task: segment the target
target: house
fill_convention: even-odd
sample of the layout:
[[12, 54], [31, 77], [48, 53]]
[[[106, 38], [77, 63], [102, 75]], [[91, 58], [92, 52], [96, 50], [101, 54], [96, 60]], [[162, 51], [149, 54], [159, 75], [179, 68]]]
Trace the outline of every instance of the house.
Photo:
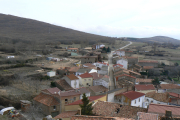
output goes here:
[[102, 78], [104, 76], [95, 72], [92, 73], [89, 73], [93, 76], [93, 80], [98, 80]]
[[88, 73], [92, 70], [88, 68], [82, 68], [78, 69], [78, 70], [75, 75], [80, 75], [86, 73]]
[[68, 75], [62, 78], [63, 79], [73, 88], [79, 88], [79, 78], [74, 75], [75, 74], [71, 74], [69, 75]]
[[49, 71], [51, 72], [47, 72], [47, 76], [51, 77], [56, 76], [56, 72], [54, 71]]
[[100, 79], [95, 79], [93, 80], [93, 84], [94, 86], [99, 85], [101, 85], [109, 89], [109, 83], [110, 79], [108, 75], [103, 75], [105, 76], [100, 75], [98, 76], [103, 76], [98, 78]]
[[146, 93], [145, 98], [144, 107], [147, 108], [150, 103], [159, 104], [161, 104], [168, 105], [169, 101], [169, 94], [167, 93], [156, 93], [155, 91], [153, 92]]
[[109, 64], [104, 62], [97, 62], [92, 64], [99, 68], [102, 68], [102, 66], [109, 66]]
[[156, 91], [155, 86], [154, 88], [153, 84], [148, 84], [146, 85], [135, 85], [135, 91], [143, 93], [147, 94], [145, 93]]
[[121, 120], [121, 118], [123, 118], [122, 120], [131, 119], [135, 119], [137, 115], [138, 112], [145, 112], [148, 110], [144, 108], [130, 106], [126, 105], [121, 105], [123, 104], [109, 102], [103, 101], [99, 101], [97, 102], [93, 105], [94, 110], [93, 108], [93, 111], [94, 115], [99, 116], [114, 117], [120, 117], [120, 119]]
[[94, 63], [98, 61], [98, 56], [89, 56], [85, 55], [87, 56], [82, 56], [80, 57], [81, 61], [81, 64], [90, 63]]
[[54, 119], [61, 120], [72, 120], [70, 118], [78, 113], [76, 112], [78, 111], [66, 111], [64, 112], [63, 112], [58, 115], [54, 117]]
[[124, 86], [131, 85], [135, 85], [136, 77], [126, 74], [120, 74], [122, 75], [115, 76], [116, 81], [116, 85], [123, 88]]
[[146, 79], [140, 78], [136, 78], [136, 84], [152, 84], [153, 79]]
[[108, 75], [108, 66], [102, 66], [102, 68], [96, 72], [99, 74], [106, 75]]
[[170, 105], [178, 105], [179, 107], [180, 103], [180, 90], [179, 93], [168, 92], [169, 94], [170, 99], [169, 104]]
[[139, 60], [138, 63], [138, 65], [143, 66], [149, 66], [158, 67], [158, 61], [146, 60]]
[[143, 107], [143, 103], [145, 99], [145, 94], [143, 93], [138, 92], [134, 91], [129, 91], [115, 95], [115, 100], [116, 102], [119, 101], [119, 103], [123, 105], [127, 105], [139, 107]]
[[146, 71], [154, 68], [154, 66], [143, 66], [143, 70], [141, 71]]
[[77, 52], [78, 54], [79, 50], [78, 48], [68, 48], [68, 50], [66, 51], [71, 52]]
[[79, 78], [79, 82], [80, 86], [85, 87], [93, 86], [93, 76], [92, 75], [88, 73], [83, 73], [85, 74], [82, 74], [78, 76]]
[[88, 63], [87, 63], [82, 66], [85, 68], [96, 69], [96, 66], [92, 64]]
[[91, 93], [91, 96], [93, 96], [101, 94], [107, 92], [109, 90], [107, 88], [101, 85], [96, 85], [98, 86], [91, 86], [87, 88]]
[[95, 44], [91, 47], [94, 49], [99, 49], [103, 47], [105, 47], [105, 45], [101, 44]]
[[[65, 111], [76, 111], [80, 108], [79, 104], [82, 104], [82, 99], [80, 100], [78, 100], [72, 103], [65, 105]], [[106, 101], [106, 95], [101, 95], [97, 96], [91, 96], [87, 98], [91, 101], [88, 102], [93, 103], [94, 103], [98, 101]]]
[[137, 120], [159, 120], [159, 115], [158, 114], [148, 113], [142, 112], [138, 112], [137, 115]]
[[58, 115], [60, 113], [65, 111], [64, 105], [69, 104], [75, 101], [79, 100], [81, 94], [79, 90], [60, 91], [56, 86], [55, 88], [51, 88], [42, 90], [40, 94], [33, 99], [34, 100], [34, 104], [40, 106], [42, 108], [42, 112], [46, 115], [52, 115], [54, 117]]
[[85, 92], [86, 97], [90, 97], [90, 92], [87, 88], [83, 87], [82, 87], [78, 89], [81, 94], [80, 97], [81, 100], [83, 95]]
[[124, 58], [121, 58], [117, 60], [116, 63], [116, 64], [120, 64], [123, 65], [123, 68], [128, 69], [128, 60]]
[[71, 87], [66, 81], [67, 80], [62, 79], [60, 80], [56, 80], [55, 83], [56, 87], [58, 87], [61, 91], [65, 90], [66, 91], [75, 89]]
[[176, 106], [168, 105], [157, 104], [151, 103], [148, 108], [148, 111], [146, 112], [151, 113], [159, 114], [159, 116], [164, 116], [166, 113], [166, 111], [172, 111], [170, 112], [172, 115], [172, 117], [180, 117], [180, 111], [179, 113], [180, 109], [180, 106]]
[[127, 68], [132, 66], [133, 65], [137, 64], [138, 62], [138, 57], [133, 57], [129, 56], [131, 57], [127, 56], [123, 56], [121, 57], [117, 57], [113, 58], [113, 62], [112, 60], [113, 64], [116, 64], [116, 61], [122, 58], [127, 59], [128, 63], [128, 67]]

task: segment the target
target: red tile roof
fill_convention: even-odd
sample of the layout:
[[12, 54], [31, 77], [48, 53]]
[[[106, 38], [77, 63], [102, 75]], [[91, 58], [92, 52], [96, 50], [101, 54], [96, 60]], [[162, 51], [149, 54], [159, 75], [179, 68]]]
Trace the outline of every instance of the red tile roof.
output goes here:
[[64, 118], [69, 118], [78, 113], [76, 112], [78, 111], [67, 111], [63, 112], [53, 118], [57, 119]]
[[107, 63], [102, 62], [98, 62], [98, 63], [103, 64], [107, 66], [109, 66], [109, 64]]
[[68, 70], [71, 72], [76, 72], [81, 68], [79, 67], [72, 67]]
[[137, 115], [139, 119], [140, 120], [158, 120], [158, 114], [148, 113], [142, 112], [138, 112]]
[[93, 77], [94, 80], [100, 79], [104, 76], [95, 72], [94, 73], [90, 73]]
[[83, 73], [85, 74], [78, 75], [82, 78], [89, 78], [94, 77], [92, 75], [88, 73]]
[[105, 87], [101, 85], [96, 85], [98, 86], [90, 86], [88, 89], [94, 92], [105, 92], [109, 90]]
[[180, 98], [180, 94], [175, 93], [171, 92], [169, 92], [169, 95], [177, 98]]
[[[91, 101], [89, 102], [91, 102], [95, 100], [99, 99], [105, 96], [106, 95], [102, 95], [98, 96], [91, 96], [87, 98]], [[67, 106], [70, 105], [77, 105], [82, 104], [82, 99], [80, 100], [78, 100], [74, 102], [67, 105]]]
[[56, 87], [53, 88], [51, 88], [43, 90], [41, 91], [46, 91], [51, 94], [56, 94], [61, 90]]
[[180, 106], [165, 105], [159, 104], [153, 104], [151, 103], [148, 108], [148, 113], [152, 113], [165, 114], [166, 110], [168, 111], [172, 111], [172, 115], [175, 116], [180, 116]]
[[81, 94], [86, 93], [90, 93], [90, 92], [87, 88], [83, 87], [79, 88], [77, 88], [77, 91], [78, 89]]
[[70, 90], [74, 90], [73, 89], [64, 79], [60, 80], [55, 81], [57, 85], [58, 84], [61, 88], [62, 86], [62, 88], [61, 91], [62, 89], [66, 91]]
[[137, 91], [146, 90], [155, 90], [155, 86], [154, 88], [153, 84], [150, 84], [146, 85], [135, 85], [135, 89], [139, 90]]
[[47, 94], [41, 93], [32, 100], [34, 100], [47, 106], [54, 106], [59, 104], [60, 103], [56, 100], [58, 99], [56, 99], [52, 96]]
[[116, 95], [116, 96], [121, 95], [123, 95], [132, 100], [133, 100], [145, 95], [146, 94], [134, 91], [130, 91], [122, 93]]
[[74, 50], [78, 50], [78, 48], [69, 48], [67, 49]]
[[116, 81], [117, 81], [119, 77], [125, 77], [123, 76], [134, 78], [135, 80], [136, 77], [129, 75], [125, 74], [121, 74], [123, 75], [116, 76]]
[[140, 60], [137, 62], [149, 63], [158, 63], [158, 61], [146, 60]]
[[149, 79], [137, 78], [136, 81], [138, 83], [152, 83], [152, 80], [154, 79]]
[[158, 101], [168, 103], [169, 101], [169, 95], [166, 91], [166, 93], [156, 93], [156, 91], [152, 91], [154, 92], [145, 93], [147, 94], [144, 96], [151, 98], [152, 98]]
[[71, 80], [75, 80], [80, 79], [73, 74], [71, 74], [66, 76]]
[[[123, 105], [116, 103], [101, 101], [96, 102], [93, 106], [93, 113], [96, 115], [101, 116], [116, 117], [130, 118], [134, 118], [132, 119], [136, 118], [137, 114], [137, 112], [146, 112], [147, 110], [148, 109], [137, 107], [135, 107], [127, 105]], [[117, 111], [117, 110], [119, 110], [118, 114]]]
[[179, 86], [175, 84], [160, 84], [161, 89], [180, 89], [180, 86]]

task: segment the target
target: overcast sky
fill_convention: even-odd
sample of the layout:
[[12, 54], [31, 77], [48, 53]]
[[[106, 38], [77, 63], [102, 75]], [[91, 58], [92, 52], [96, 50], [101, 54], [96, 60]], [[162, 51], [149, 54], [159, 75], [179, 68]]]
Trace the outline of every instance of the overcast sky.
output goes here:
[[172, 37], [180, 40], [180, 0], [0, 0], [0, 13], [13, 15], [28, 18], [34, 19], [65, 27], [74, 29], [90, 33], [102, 35], [106, 36], [121, 37], [145, 37], [160, 36], [158, 35]]

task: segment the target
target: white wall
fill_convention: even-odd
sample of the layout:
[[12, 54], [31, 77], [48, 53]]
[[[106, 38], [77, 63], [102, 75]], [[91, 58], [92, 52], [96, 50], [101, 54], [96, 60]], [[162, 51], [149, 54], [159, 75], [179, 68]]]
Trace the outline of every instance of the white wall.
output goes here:
[[[90, 97], [90, 92], [88, 93], [86, 93], [86, 97]], [[80, 97], [81, 100], [83, 95], [83, 94], [81, 94]]]
[[52, 72], [47, 72], [47, 76], [52, 77], [56, 75], [56, 72], [50, 71]]
[[[71, 80], [71, 87], [75, 88], [79, 88], [79, 79], [75, 79], [77, 80]], [[76, 82], [76, 86], [75, 84]]]
[[108, 100], [107, 98], [108, 102], [114, 102], [114, 98], [115, 94], [114, 92], [109, 94], [108, 95]]
[[[143, 103], [145, 99], [145, 95], [143, 96], [142, 96], [138, 98], [131, 101], [131, 106], [142, 107], [143, 107]], [[140, 102], [139, 100], [140, 98]], [[136, 102], [135, 103], [135, 101], [136, 101]]]
[[109, 82], [107, 82], [102, 79], [98, 80], [94, 80], [93, 83], [94, 86], [98, 85], [102, 85], [107, 88], [109, 88]]
[[128, 68], [128, 61], [127, 61], [123, 59], [120, 59], [116, 61], [116, 64], [120, 64], [124, 66], [122, 67], [126, 69]]
[[147, 97], [145, 97], [145, 103], [143, 107], [146, 108], [147, 108], [150, 103], [159, 104], [168, 105], [170, 103], [167, 103], [155, 100], [155, 99]]

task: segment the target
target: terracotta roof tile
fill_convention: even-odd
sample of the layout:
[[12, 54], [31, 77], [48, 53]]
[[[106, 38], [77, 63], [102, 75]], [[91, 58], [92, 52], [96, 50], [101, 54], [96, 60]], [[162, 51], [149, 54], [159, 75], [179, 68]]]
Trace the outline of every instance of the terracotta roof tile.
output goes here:
[[137, 115], [139, 119], [140, 120], [158, 120], [158, 114], [148, 113], [142, 112], [138, 112]]
[[89, 93], [90, 92], [87, 88], [83, 87], [79, 88], [77, 88], [81, 94], [85, 93]]
[[61, 90], [56, 87], [53, 88], [52, 88], [41, 90], [43, 91], [50, 94], [56, 94]]
[[144, 90], [155, 90], [155, 86], [154, 88], [153, 84], [150, 84], [146, 85], [135, 85], [135, 89], [139, 90], [137, 91]]
[[109, 90], [105, 87], [101, 85], [96, 85], [98, 86], [91, 86], [87, 89], [89, 89], [95, 92], [104, 92]]
[[125, 77], [123, 76], [130, 77], [136, 79], [136, 77], [129, 75], [125, 74], [121, 74], [123, 75], [116, 76], [116, 81], [117, 81], [119, 77]]
[[73, 80], [80, 79], [73, 74], [71, 74], [66, 76], [71, 80]]
[[72, 67], [68, 70], [71, 72], [76, 72], [81, 68], [77, 67]]
[[76, 112], [78, 111], [67, 111], [63, 112], [53, 118], [59, 119], [60, 118], [69, 118], [78, 113]]
[[93, 72], [95, 73], [90, 73], [93, 77], [94, 80], [100, 79], [104, 76], [100, 74]]
[[[102, 101], [99, 101], [95, 103], [93, 107], [93, 113], [96, 115], [105, 116], [112, 117], [116, 117], [131, 118], [136, 118], [137, 114], [137, 112], [145, 112], [148, 110], [144, 108], [130, 106], [126, 105], [122, 105], [117, 103], [106, 102]], [[118, 114], [117, 111], [117, 110], [119, 110]]]
[[[91, 101], [89, 102], [91, 102], [95, 100], [99, 99], [105, 96], [106, 95], [101, 95], [97, 96], [91, 96], [87, 98]], [[80, 100], [78, 100], [74, 102], [67, 105], [67, 106], [72, 105], [77, 105], [82, 104], [82, 99]]]
[[177, 98], [180, 98], [180, 94], [175, 93], [171, 92], [169, 92], [169, 95]]
[[88, 73], [83, 73], [85, 74], [78, 75], [82, 78], [89, 78], [94, 77], [92, 75]]
[[54, 106], [59, 104], [59, 102], [52, 96], [47, 94], [41, 93], [32, 100], [34, 100], [47, 106]]
[[168, 103], [169, 101], [169, 94], [167, 93], [156, 93], [156, 91], [152, 91], [154, 92], [145, 93], [147, 94], [144, 96], [151, 98], [155, 99], [155, 100]]
[[160, 84], [161, 89], [180, 89], [180, 86], [179, 86], [175, 84]]
[[61, 80], [54, 81], [57, 83], [57, 84], [63, 88], [63, 90], [68, 91], [69, 90], [73, 90], [73, 88], [63, 79]]
[[168, 111], [172, 111], [172, 115], [175, 116], [180, 116], [180, 111], [179, 113], [180, 109], [180, 106], [165, 105], [159, 104], [153, 104], [151, 103], [148, 108], [148, 113], [154, 113], [161, 114], [165, 114], [166, 110]]
[[134, 91], [130, 91], [122, 93], [116, 95], [116, 96], [121, 95], [123, 95], [132, 100], [133, 100], [145, 95], [146, 94]]
[[138, 83], [152, 83], [152, 80], [154, 79], [149, 79], [137, 78], [136, 81]]

